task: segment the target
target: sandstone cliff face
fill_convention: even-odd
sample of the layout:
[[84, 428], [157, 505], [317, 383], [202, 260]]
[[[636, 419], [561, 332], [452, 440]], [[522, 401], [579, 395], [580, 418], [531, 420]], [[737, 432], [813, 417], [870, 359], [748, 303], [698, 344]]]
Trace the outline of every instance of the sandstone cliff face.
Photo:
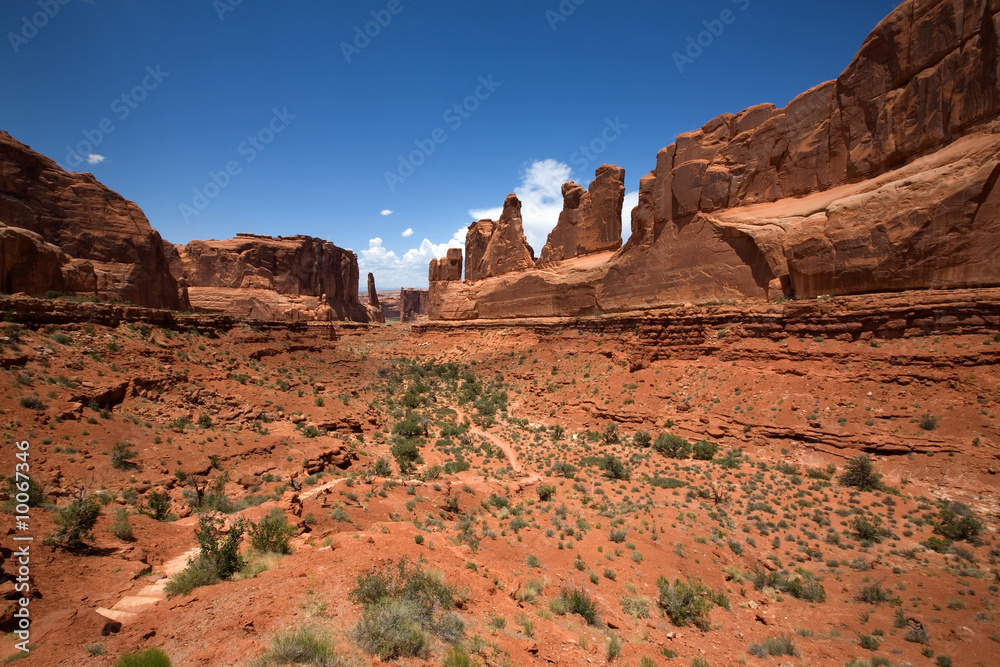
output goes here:
[[632, 237], [604, 265], [576, 261], [467, 285], [432, 285], [432, 317], [467, 319], [476, 317], [579, 314], [589, 310], [620, 311], [701, 300], [756, 299], [1000, 284], [1000, 0], [906, 0], [875, 29], [841, 77], [799, 95], [782, 110], [766, 103], [712, 120], [658, 152], [655, 169], [641, 180], [638, 206], [632, 212]]
[[620, 248], [622, 244], [621, 229], [621, 217], [625, 194], [625, 169], [612, 165], [601, 165], [596, 172], [596, 177], [587, 191], [572, 181], [564, 184], [562, 190], [564, 205], [557, 224], [550, 234], [538, 260], [538, 267], [571, 258]]
[[169, 264], [173, 275], [186, 280], [191, 304], [194, 309], [260, 319], [309, 319], [309, 311], [316, 310], [323, 295], [339, 320], [370, 321], [368, 311], [358, 300], [359, 269], [356, 255], [327, 241], [307, 236], [275, 237], [239, 233], [236, 238], [219, 241], [193, 241], [185, 246], [177, 246]]
[[509, 194], [505, 201], [502, 214], [499, 221], [486, 220], [473, 223], [467, 232], [466, 249], [466, 281], [474, 281], [529, 269], [535, 265], [534, 252], [527, 242], [524, 233], [521, 212], [521, 203], [515, 194]]
[[103, 299], [126, 301], [148, 307], [176, 309], [180, 307], [177, 282], [170, 273], [160, 237], [137, 206], [101, 184], [90, 174], [67, 173], [51, 160], [0, 131], [0, 223], [7, 226], [0, 238], [0, 252], [3, 256], [2, 288], [39, 295], [49, 290], [62, 291], [82, 296], [98, 296]]

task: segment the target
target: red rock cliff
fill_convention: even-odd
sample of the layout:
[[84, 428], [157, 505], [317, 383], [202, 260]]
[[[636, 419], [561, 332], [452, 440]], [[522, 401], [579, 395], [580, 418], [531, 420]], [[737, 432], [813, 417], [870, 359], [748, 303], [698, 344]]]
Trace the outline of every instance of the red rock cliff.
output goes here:
[[603, 263], [568, 260], [547, 269], [508, 274], [474, 284], [442, 283], [431, 287], [431, 318], [458, 319], [576, 314], [663, 306], [691, 300], [755, 299], [1000, 284], [1000, 39], [1000, 0], [906, 0], [876, 27], [840, 78], [804, 92], [781, 110], [767, 103], [714, 119], [658, 152], [655, 169], [641, 180], [639, 203], [632, 213], [632, 235], [624, 247]]
[[367, 309], [360, 303], [358, 295], [359, 268], [356, 255], [324, 240], [306, 236], [276, 237], [247, 234], [240, 234], [229, 240], [193, 241], [185, 246], [176, 246], [170, 263], [172, 274], [187, 281], [191, 306], [196, 309], [264, 319], [305, 318], [318, 306], [323, 295], [338, 318], [343, 320], [370, 321]]
[[7, 292], [24, 291], [37, 296], [53, 290], [84, 296], [98, 296], [107, 300], [121, 300], [148, 307], [176, 309], [186, 307], [179, 299], [177, 282], [170, 273], [160, 237], [137, 205], [101, 184], [90, 174], [68, 173], [52, 161], [0, 130], [0, 224], [4, 225], [0, 234], [0, 290]]

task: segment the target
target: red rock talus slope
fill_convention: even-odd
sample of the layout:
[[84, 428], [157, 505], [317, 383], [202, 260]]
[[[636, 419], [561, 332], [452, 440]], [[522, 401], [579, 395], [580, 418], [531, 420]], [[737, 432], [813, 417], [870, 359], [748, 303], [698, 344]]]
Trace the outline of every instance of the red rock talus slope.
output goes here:
[[632, 212], [632, 236], [621, 250], [599, 263], [593, 256], [477, 282], [432, 284], [431, 318], [449, 319], [559, 315], [653, 307], [694, 300], [766, 298], [1000, 284], [1000, 38], [1000, 3], [995, 0], [906, 0], [874, 30], [840, 78], [806, 91], [782, 109], [764, 104], [714, 119], [659, 152], [655, 169], [641, 180], [639, 204]]
[[306, 236], [274, 237], [240, 233], [236, 238], [227, 240], [193, 241], [186, 245], [174, 247], [170, 263], [173, 274], [187, 283], [191, 305], [194, 309], [257, 319], [310, 319], [324, 294], [337, 319], [369, 322], [370, 315], [358, 298], [359, 269], [356, 255], [324, 240]]
[[161, 239], [137, 205], [97, 182], [91, 174], [68, 173], [51, 160], [0, 131], [0, 225], [0, 292], [22, 291], [37, 295], [54, 290], [85, 296], [98, 296], [107, 300], [121, 300], [148, 307], [177, 309], [187, 306], [179, 301], [177, 281], [170, 274]]

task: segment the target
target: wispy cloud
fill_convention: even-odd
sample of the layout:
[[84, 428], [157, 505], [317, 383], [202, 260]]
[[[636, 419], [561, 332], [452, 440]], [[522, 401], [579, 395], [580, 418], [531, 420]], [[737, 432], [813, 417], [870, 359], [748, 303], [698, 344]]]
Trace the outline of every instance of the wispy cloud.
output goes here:
[[389, 216], [393, 214], [393, 211], [389, 209], [385, 209], [380, 212], [380, 215], [385, 216]]
[[87, 156], [86, 160], [89, 165], [96, 165], [101, 163], [106, 160], [105, 156], [91, 153]]
[[408, 249], [401, 254], [385, 247], [383, 239], [378, 237], [369, 240], [369, 249], [358, 252], [359, 264], [362, 276], [368, 272], [374, 273], [380, 286], [389, 287], [426, 287], [429, 263], [432, 259], [446, 256], [448, 248], [464, 247], [466, 230], [464, 227], [457, 230], [451, 239], [444, 243], [436, 244], [425, 238], [418, 247]]
[[[525, 235], [532, 248], [539, 254], [547, 239], [549, 233], [556, 225], [563, 203], [561, 188], [564, 183], [575, 178], [570, 166], [553, 159], [532, 162], [523, 172], [521, 183], [514, 191], [522, 202], [522, 216]], [[631, 211], [638, 202], [638, 192], [626, 193], [622, 216], [623, 222], [623, 239], [631, 235]], [[488, 219], [497, 220], [503, 212], [501, 207], [469, 210], [473, 220]], [[587, 188], [593, 178], [592, 175], [577, 176], [577, 182]]]
[[[561, 185], [574, 177], [568, 164], [549, 159], [530, 163], [523, 172], [521, 184], [514, 190], [522, 202], [522, 213], [526, 237], [538, 254], [541, 250], [548, 234], [555, 225], [562, 208]], [[358, 253], [361, 273], [373, 272], [380, 287], [426, 287], [429, 261], [445, 256], [449, 248], [464, 248], [466, 228], [462, 227], [455, 231], [451, 239], [439, 245], [425, 238], [418, 246], [400, 252], [387, 248], [381, 237], [370, 238], [368, 249]], [[630, 236], [631, 209], [638, 203], [638, 192], [626, 193], [623, 211], [623, 238]], [[502, 207], [469, 210], [470, 215], [476, 220], [487, 218], [498, 219], [502, 212]], [[410, 238], [414, 233], [411, 227], [401, 233], [402, 238]], [[582, 179], [582, 184], [589, 185], [591, 178]]]

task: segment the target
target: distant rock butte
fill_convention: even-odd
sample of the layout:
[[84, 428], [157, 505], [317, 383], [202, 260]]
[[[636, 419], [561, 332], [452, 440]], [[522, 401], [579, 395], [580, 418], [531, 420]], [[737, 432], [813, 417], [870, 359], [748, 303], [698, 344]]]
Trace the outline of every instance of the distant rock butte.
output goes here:
[[379, 301], [378, 293], [376, 289], [374, 273], [369, 272], [367, 280], [368, 300], [368, 304], [366, 308], [368, 312], [369, 320], [373, 322], [385, 323], [385, 316]]
[[360, 301], [358, 293], [359, 269], [356, 255], [327, 241], [307, 236], [274, 237], [239, 233], [235, 238], [226, 240], [193, 241], [184, 246], [173, 246], [170, 250], [170, 269], [174, 276], [186, 280], [192, 309], [224, 313], [245, 318], [311, 320], [323, 295], [336, 320], [370, 321], [373, 317]]
[[400, 318], [401, 322], [414, 322], [420, 319], [425, 319], [428, 313], [429, 294], [428, 290], [420, 289], [411, 289], [403, 288], [400, 293]]
[[22, 292], [37, 296], [56, 290], [71, 295], [131, 302], [145, 307], [183, 309], [177, 282], [170, 273], [160, 237], [137, 205], [99, 183], [91, 174], [68, 173], [52, 161], [0, 130], [0, 290], [7, 293]]
[[[386, 320], [398, 320], [404, 323], [417, 321], [421, 319], [426, 320], [428, 311], [428, 289], [419, 289], [403, 288], [398, 290], [378, 290], [378, 296], [382, 312]], [[458, 272], [458, 279], [461, 280], [461, 272], [459, 267]], [[461, 254], [458, 250], [458, 257], [461, 258]]]
[[[562, 222], [580, 218], [584, 193], [569, 183], [564, 187], [565, 209], [536, 269], [524, 260], [524, 248], [486, 223], [473, 223], [468, 235], [466, 282], [431, 282], [430, 319], [464, 319], [570, 315], [660, 307], [690, 301], [792, 297], [1000, 284], [1000, 4], [994, 0], [906, 0], [875, 28], [842, 76], [803, 93], [781, 110], [767, 103], [714, 119], [658, 152], [655, 169], [641, 180], [638, 206], [632, 210], [632, 235], [620, 250], [579, 256], [567, 251], [577, 242]], [[603, 176], [600, 171], [589, 193], [592, 207]]]

